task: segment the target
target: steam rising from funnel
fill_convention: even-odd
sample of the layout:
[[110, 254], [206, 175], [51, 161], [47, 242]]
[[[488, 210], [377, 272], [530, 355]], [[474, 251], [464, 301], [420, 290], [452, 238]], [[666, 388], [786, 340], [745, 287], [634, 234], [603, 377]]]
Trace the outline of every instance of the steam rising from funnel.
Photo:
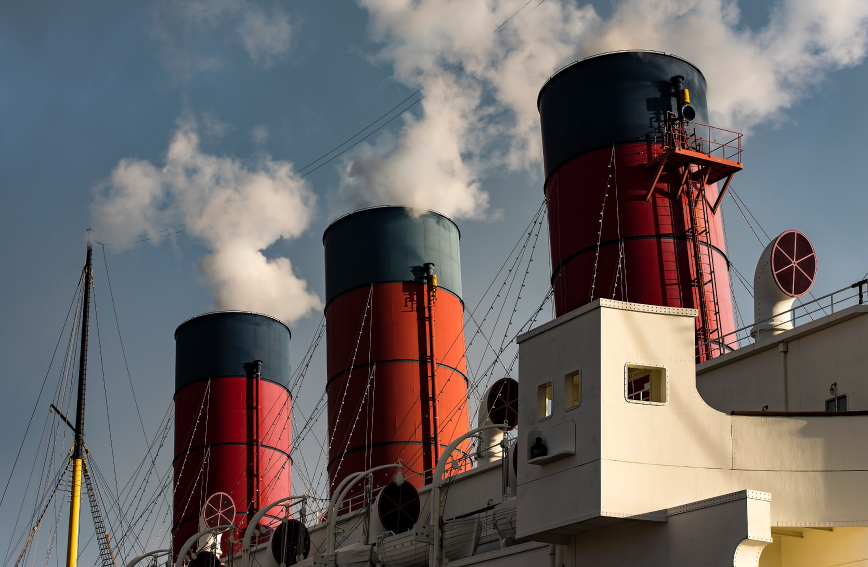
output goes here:
[[480, 188], [480, 180], [493, 169], [522, 170], [537, 168], [541, 157], [536, 97], [540, 87], [553, 72], [574, 60], [605, 51], [628, 49], [652, 49], [677, 54], [700, 66], [708, 80], [713, 124], [744, 132], [763, 122], [782, 119], [783, 113], [834, 70], [858, 64], [865, 57], [868, 3], [858, 0], [783, 0], [774, 7], [768, 25], [754, 32], [741, 23], [737, 2], [725, 0], [627, 0], [616, 3], [614, 14], [604, 21], [590, 4], [582, 5], [567, 0], [466, 2], [461, 0], [358, 0], [370, 15], [372, 37], [383, 45], [377, 59], [393, 66], [395, 79], [423, 93], [420, 116], [406, 118], [397, 139], [385, 137], [356, 149], [341, 169], [340, 205], [396, 204], [438, 210], [456, 219], [485, 217], [490, 196]]
[[267, 158], [254, 168], [249, 168], [232, 158], [212, 156], [202, 152], [195, 123], [189, 121], [181, 123], [169, 145], [165, 166], [160, 168], [145, 160], [123, 159], [99, 189], [91, 209], [100, 239], [118, 243], [121, 249], [128, 247], [143, 234], [154, 239], [171, 232], [171, 228], [183, 224], [187, 233], [199, 239], [211, 250], [200, 262], [200, 268], [216, 298], [218, 308], [262, 312], [292, 322], [323, 306], [320, 300], [295, 273], [288, 258], [267, 258], [262, 252], [279, 240], [296, 238], [309, 226], [316, 200], [304, 181], [292, 176], [292, 164]]

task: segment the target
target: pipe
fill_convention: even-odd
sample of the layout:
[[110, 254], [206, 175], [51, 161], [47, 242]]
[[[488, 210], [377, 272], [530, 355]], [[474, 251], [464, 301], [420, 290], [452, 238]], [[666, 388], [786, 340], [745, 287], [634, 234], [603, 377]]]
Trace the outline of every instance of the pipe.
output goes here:
[[436, 368], [434, 318], [434, 305], [436, 301], [436, 295], [437, 277], [434, 271], [435, 263], [425, 263], [424, 266], [427, 271], [427, 284], [426, 288], [430, 350], [430, 385], [429, 402], [431, 410], [432, 424], [431, 428], [432, 434], [433, 456], [433, 461], [436, 462], [439, 458], [439, 429], [437, 405], [438, 392], [436, 378]]
[[[306, 500], [307, 496], [291, 496], [275, 501], [260, 509], [248, 523], [245, 533], [242, 545], [242, 551], [243, 555], [242, 562], [242, 567], [249, 567], [250, 544], [252, 539], [253, 534], [260, 521], [265, 515], [271, 509], [286, 502], [300, 500]], [[285, 506], [289, 506], [287, 503]]]
[[549, 567], [555, 567], [556, 563], [556, 544], [550, 544], [549, 557]]
[[478, 427], [456, 438], [441, 455], [437, 463], [432, 480], [430, 493], [432, 497], [431, 510], [429, 521], [432, 532], [432, 552], [430, 558], [430, 567], [441, 567], [442, 546], [440, 540], [441, 492], [442, 476], [444, 472], [448, 458], [461, 442], [485, 430], [495, 428], [502, 428], [508, 431], [508, 424], [494, 424]]
[[253, 475], [254, 481], [253, 508], [255, 512], [259, 512], [261, 494], [260, 489], [261, 480], [260, 475], [260, 449], [261, 445], [260, 432], [260, 392], [262, 360], [254, 360], [254, 382], [253, 387], [254, 391], [253, 402], [253, 417], [254, 421], [253, 426], [254, 444], [254, 466]]
[[232, 524], [227, 524], [207, 529], [199, 532], [187, 540], [177, 556], [174, 567], [182, 567], [184, 559], [191, 548], [201, 537], [214, 533], [221, 533], [232, 528]]

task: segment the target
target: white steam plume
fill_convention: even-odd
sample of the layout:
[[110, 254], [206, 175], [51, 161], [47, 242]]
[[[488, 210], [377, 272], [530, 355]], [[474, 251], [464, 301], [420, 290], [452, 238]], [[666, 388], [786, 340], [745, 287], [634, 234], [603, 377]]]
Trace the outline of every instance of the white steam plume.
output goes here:
[[187, 233], [199, 239], [211, 250], [201, 261], [200, 268], [216, 298], [218, 308], [261, 312], [292, 322], [322, 307], [319, 297], [307, 289], [307, 283], [295, 275], [288, 258], [267, 259], [262, 252], [280, 239], [290, 239], [299, 236], [310, 224], [316, 200], [304, 181], [292, 176], [292, 164], [267, 158], [254, 169], [247, 168], [237, 160], [209, 155], [201, 152], [196, 125], [190, 121], [181, 123], [169, 145], [165, 166], [160, 168], [145, 160], [122, 159], [109, 178], [99, 187], [91, 210], [100, 238], [119, 243], [122, 250], [143, 234], [153, 238], [170, 233], [172, 227], [184, 224]]
[[[474, 3], [461, 0], [358, 0], [369, 11], [372, 37], [384, 46], [376, 58], [393, 66], [395, 79], [422, 92], [421, 117], [407, 117], [397, 138], [385, 136], [373, 144], [363, 144], [345, 160], [341, 173], [340, 197], [354, 205], [393, 203], [438, 210], [454, 217], [485, 217], [490, 195], [480, 189], [480, 181], [491, 169], [525, 170], [540, 163], [541, 153], [536, 96], [544, 81], [560, 67], [586, 55], [621, 49], [648, 49], [677, 54], [697, 64], [708, 78], [709, 105], [714, 125], [746, 131], [765, 121], [781, 119], [782, 113], [835, 70], [860, 63], [865, 58], [868, 3], [863, 0], [782, 0], [773, 8], [768, 25], [753, 31], [742, 25], [737, 3], [730, 0], [624, 0], [616, 3], [612, 17], [603, 21], [591, 5], [562, 0], [494, 0]], [[497, 27], [515, 13], [507, 25]]]

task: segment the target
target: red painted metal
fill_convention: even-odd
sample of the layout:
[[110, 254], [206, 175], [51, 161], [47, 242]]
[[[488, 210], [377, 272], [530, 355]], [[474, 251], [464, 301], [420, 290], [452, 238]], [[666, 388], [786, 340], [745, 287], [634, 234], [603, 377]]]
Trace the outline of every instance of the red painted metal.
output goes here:
[[[704, 320], [712, 339], [735, 330], [721, 213], [710, 211], [718, 196], [717, 183], [704, 185], [704, 194], [695, 194], [703, 174], [696, 165], [689, 173], [683, 167], [669, 171], [661, 168], [657, 183], [648, 191], [658, 167], [647, 167], [650, 160], [662, 154], [662, 147], [651, 143], [635, 143], [600, 149], [576, 157], [551, 174], [546, 184], [556, 312], [559, 316], [601, 297], [660, 306], [699, 308], [706, 304], [697, 321], [697, 329]], [[688, 175], [693, 181], [693, 196], [682, 180]], [[697, 282], [697, 273], [704, 274], [704, 283]], [[702, 261], [696, 265], [697, 251]]]
[[792, 297], [800, 297], [806, 294], [812, 286], [816, 277], [817, 263], [814, 247], [808, 238], [801, 232], [794, 230], [788, 230], [779, 235], [775, 242], [774, 250], [772, 254], [772, 267], [775, 281], [783, 292]]
[[[265, 379], [257, 380], [241, 376], [194, 382], [176, 393], [174, 477], [174, 518], [173, 535], [178, 547], [198, 531], [199, 515], [208, 497], [220, 491], [228, 494], [237, 505], [236, 524], [242, 534], [248, 520], [258, 509], [257, 500], [269, 502], [291, 494], [291, 462], [289, 458], [291, 442], [290, 416], [291, 399], [286, 388]], [[250, 475], [252, 469], [259, 474], [258, 480]], [[254, 398], [258, 381], [258, 398]], [[253, 412], [256, 404], [262, 410]]]
[[[436, 299], [424, 283], [404, 282], [378, 284], [354, 289], [336, 297], [326, 308], [329, 436], [329, 473], [331, 487], [337, 486], [347, 474], [400, 460], [410, 472], [407, 479], [418, 487], [426, 482], [424, 471], [432, 469], [441, 449], [468, 429], [466, 369], [462, 303], [459, 298], [443, 289], [436, 291]], [[383, 486], [395, 473], [387, 471], [375, 480], [375, 486]]]

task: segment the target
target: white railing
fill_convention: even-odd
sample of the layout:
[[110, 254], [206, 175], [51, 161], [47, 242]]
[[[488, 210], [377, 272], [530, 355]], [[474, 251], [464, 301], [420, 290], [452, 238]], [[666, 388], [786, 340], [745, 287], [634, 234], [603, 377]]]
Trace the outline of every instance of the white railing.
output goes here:
[[807, 318], [814, 321], [816, 313], [818, 317], [832, 315], [838, 309], [864, 303], [864, 287], [868, 286], [868, 280], [862, 280], [851, 285], [799, 305], [793, 308], [774, 315], [766, 320], [758, 321], [704, 343], [697, 343], [697, 352], [704, 352], [703, 346], [709, 345], [708, 351], [714, 356], [718, 356], [752, 344], [755, 340], [751, 331], [761, 323], [777, 320], [780, 316], [789, 314], [794, 327], [798, 325], [798, 321]]

